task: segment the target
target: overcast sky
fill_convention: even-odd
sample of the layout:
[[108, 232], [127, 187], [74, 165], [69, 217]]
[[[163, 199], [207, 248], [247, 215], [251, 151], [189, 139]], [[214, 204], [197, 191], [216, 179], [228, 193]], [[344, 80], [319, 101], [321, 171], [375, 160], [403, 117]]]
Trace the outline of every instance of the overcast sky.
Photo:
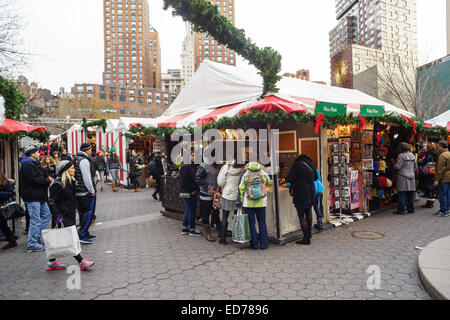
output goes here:
[[[75, 82], [100, 82], [104, 66], [103, 55], [103, 0], [16, 0], [22, 9], [26, 26], [23, 35], [25, 46], [28, 51], [36, 54], [31, 60], [30, 66], [21, 72], [30, 80], [38, 82], [41, 87], [48, 88], [56, 93], [62, 85], [68, 92]], [[330, 65], [328, 33], [336, 24], [335, 13], [335, 0], [236, 0], [236, 27], [245, 29], [247, 36], [260, 47], [271, 46], [282, 54], [282, 72], [294, 72], [300, 69], [310, 69], [312, 80], [330, 81]], [[446, 55], [445, 12], [445, 0], [417, 0], [418, 21], [419, 59], [420, 64], [432, 61]], [[166, 72], [168, 68], [180, 68], [181, 45], [185, 34], [184, 23], [180, 17], [173, 17], [170, 11], [162, 10], [163, 0], [149, 0], [150, 12], [150, 22], [159, 32], [162, 54], [162, 71]], [[241, 59], [237, 59], [237, 67], [253, 68]]]

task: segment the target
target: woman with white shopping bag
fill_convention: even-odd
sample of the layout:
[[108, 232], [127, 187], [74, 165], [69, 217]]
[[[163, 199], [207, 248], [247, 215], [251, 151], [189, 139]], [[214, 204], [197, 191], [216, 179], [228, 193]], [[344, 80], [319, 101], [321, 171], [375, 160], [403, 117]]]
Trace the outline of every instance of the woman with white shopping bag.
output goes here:
[[[57, 225], [62, 223], [66, 229], [76, 225], [76, 205], [75, 186], [76, 182], [75, 177], [75, 168], [72, 161], [64, 160], [57, 165], [57, 179], [50, 185], [50, 195], [48, 203], [52, 214], [55, 218]], [[94, 264], [94, 262], [82, 258], [80, 252], [79, 240], [75, 229], [74, 228], [73, 238], [75, 251], [73, 252], [75, 260], [79, 263], [81, 270], [89, 270]], [[59, 263], [55, 258], [51, 258], [48, 262], [46, 270], [60, 270], [65, 269], [65, 266]], [[47, 238], [44, 234], [44, 239], [50, 239], [50, 234], [53, 230], [47, 230]], [[51, 253], [47, 252], [48, 256], [52, 257]], [[51, 248], [46, 242], [46, 247]]]

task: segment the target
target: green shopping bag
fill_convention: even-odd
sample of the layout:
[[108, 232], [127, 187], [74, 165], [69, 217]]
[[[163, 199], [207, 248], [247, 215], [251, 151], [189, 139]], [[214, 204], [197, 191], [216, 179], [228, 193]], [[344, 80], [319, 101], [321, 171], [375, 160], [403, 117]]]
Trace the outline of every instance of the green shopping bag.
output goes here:
[[248, 216], [247, 214], [242, 214], [242, 209], [238, 209], [238, 210], [237, 214], [233, 216], [232, 235], [232, 239], [234, 242], [243, 243], [249, 242], [251, 239], [251, 235], [249, 223]]

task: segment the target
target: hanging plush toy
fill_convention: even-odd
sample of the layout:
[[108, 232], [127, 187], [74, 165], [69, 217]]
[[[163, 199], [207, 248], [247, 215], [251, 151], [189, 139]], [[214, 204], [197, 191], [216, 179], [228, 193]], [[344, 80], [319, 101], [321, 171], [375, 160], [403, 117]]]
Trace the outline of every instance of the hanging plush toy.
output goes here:
[[378, 163], [378, 169], [379, 171], [384, 173], [386, 170], [386, 162], [383, 160], [379, 160]]

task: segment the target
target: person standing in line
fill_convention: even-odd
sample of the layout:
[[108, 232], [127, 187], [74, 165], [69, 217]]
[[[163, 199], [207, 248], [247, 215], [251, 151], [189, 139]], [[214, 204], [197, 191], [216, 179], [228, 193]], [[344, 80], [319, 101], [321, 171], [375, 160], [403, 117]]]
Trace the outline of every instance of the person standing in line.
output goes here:
[[52, 157], [54, 161], [55, 165], [56, 165], [60, 162], [59, 155], [59, 151], [54, 151], [56, 152], [52, 153]]
[[426, 168], [428, 166], [432, 166], [433, 162], [435, 168], [439, 156], [439, 152], [437, 151], [434, 142], [428, 141], [425, 154], [422, 160], [417, 164], [426, 169], [421, 171], [421, 185], [424, 195], [427, 199], [427, 203], [421, 207], [424, 208], [434, 208], [435, 194], [434, 179], [435, 175], [427, 171]]
[[412, 214], [415, 212], [414, 205], [416, 187], [415, 178], [416, 173], [418, 170], [418, 166], [416, 161], [416, 157], [411, 153], [411, 149], [409, 143], [401, 142], [400, 145], [400, 153], [397, 159], [397, 163], [393, 166], [398, 171], [397, 180], [398, 204], [397, 211], [394, 212], [394, 214], [405, 215], [405, 201], [407, 207], [408, 213]]
[[47, 176], [51, 176], [54, 180], [56, 177], [56, 165], [52, 157], [50, 156], [44, 156], [41, 161], [43, 167], [45, 168]]
[[296, 160], [290, 170], [287, 180], [288, 181], [287, 186], [293, 190], [293, 202], [297, 210], [298, 215], [304, 239], [295, 241], [297, 244], [310, 245], [312, 233], [312, 208], [315, 202], [316, 195], [315, 186], [315, 181], [318, 180], [318, 176], [316, 166], [308, 156], [301, 154]]
[[51, 219], [51, 213], [47, 203], [48, 199], [48, 187], [55, 180], [46, 174], [46, 170], [44, 169], [39, 161], [39, 148], [35, 147], [30, 147], [25, 153], [25, 157], [21, 162], [21, 166], [19, 172], [19, 193], [26, 205], [30, 217], [30, 221], [28, 231], [27, 252], [33, 252], [46, 250], [42, 238], [42, 231], [46, 229]]
[[117, 187], [120, 183], [120, 177], [119, 179], [120, 170], [124, 170], [119, 158], [116, 152], [115, 148], [111, 148], [110, 151], [110, 155], [106, 161], [107, 171], [111, 176], [112, 184], [113, 191], [115, 192], [119, 189]]
[[104, 185], [106, 166], [106, 161], [102, 150], [100, 150], [96, 152], [95, 159], [94, 164], [95, 162], [95, 170], [98, 172], [100, 184], [101, 186], [101, 192], [104, 192]]
[[53, 141], [51, 145], [50, 146], [50, 155], [53, 155], [55, 151], [56, 153], [58, 150], [58, 143], [57, 145], [56, 141]]
[[191, 151], [190, 162], [184, 163], [180, 169], [180, 197], [183, 198], [186, 207], [186, 211], [183, 218], [182, 229], [181, 234], [184, 235], [188, 234], [191, 236], [202, 236], [201, 232], [195, 228], [195, 218], [197, 209], [198, 201], [198, 194], [199, 188], [195, 181], [196, 171], [196, 167], [194, 163], [195, 153]]
[[[0, 204], [5, 205], [14, 198], [15, 193], [14, 188], [12, 184], [3, 172], [0, 176]], [[6, 250], [17, 246], [17, 241], [16, 243], [17, 238], [9, 227], [6, 220], [4, 216], [0, 212], [0, 229], [8, 242], [9, 243], [2, 247], [2, 250]]]
[[[269, 244], [266, 221], [267, 194], [266, 190], [266, 186], [272, 186], [272, 181], [264, 169], [266, 167], [258, 162], [250, 162], [245, 167], [246, 170], [239, 185], [240, 202], [243, 207], [245, 212], [248, 216], [251, 234], [251, 245], [253, 250], [258, 250], [258, 238], [259, 240], [259, 248], [263, 250], [267, 249]], [[256, 219], [258, 221], [259, 237], [256, 229]]]
[[63, 148], [61, 151], [60, 160], [60, 161], [64, 160], [73, 161], [72, 157], [71, 156], [67, 154], [67, 150]]
[[130, 172], [130, 179], [134, 189], [132, 192], [138, 192], [140, 189], [138, 178], [141, 176], [142, 172], [141, 170], [144, 163], [143, 159], [139, 156], [135, 150], [131, 151]]
[[164, 171], [162, 161], [162, 153], [158, 150], [155, 155], [152, 160], [151, 160], [148, 168], [149, 174], [149, 176], [152, 176], [155, 181], [156, 181], [157, 185], [155, 190], [152, 196], [155, 200], [158, 200], [157, 194], [158, 196], [159, 194], [159, 201], [162, 201], [161, 192], [161, 177], [164, 173]]
[[198, 168], [196, 173], [195, 180], [200, 189], [199, 195], [200, 199], [200, 210], [202, 217], [202, 222], [204, 230], [204, 235], [207, 241], [214, 242], [215, 240], [211, 234], [210, 221], [210, 216], [212, 215], [213, 205], [213, 196], [217, 189], [217, 181], [218, 171], [216, 163], [211, 164], [207, 163], [202, 163]]
[[89, 234], [89, 227], [94, 216], [96, 195], [92, 173], [90, 157], [92, 153], [92, 149], [91, 145], [87, 143], [83, 143], [80, 148], [80, 152], [76, 155], [75, 164], [76, 194], [77, 206], [80, 224], [79, 234], [80, 242], [86, 244], [91, 244], [95, 236]]
[[[76, 221], [76, 207], [77, 201], [76, 194], [76, 190], [75, 167], [71, 161], [63, 160], [57, 165], [57, 179], [51, 184], [50, 189], [49, 206], [52, 214], [59, 225], [62, 221], [65, 227], [75, 226]], [[80, 253], [76, 256], [74, 256], [75, 260], [79, 263], [81, 270], [90, 270], [94, 263], [88, 259], [83, 259]], [[55, 259], [50, 259], [47, 264], [46, 271], [57, 270], [61, 270], [67, 268]]]
[[220, 228], [220, 238], [219, 243], [226, 245], [227, 244], [226, 237], [228, 225], [228, 217], [230, 213], [236, 214], [238, 208], [236, 203], [236, 199], [239, 194], [239, 182], [244, 165], [238, 165], [236, 161], [234, 160], [224, 165], [219, 172], [218, 176], [217, 181], [218, 186], [222, 188], [222, 218]]
[[440, 211], [435, 214], [437, 216], [446, 217], [450, 216], [450, 152], [448, 148], [448, 143], [443, 140], [438, 143], [439, 156], [436, 168], [436, 174], [434, 180], [434, 184], [438, 189], [438, 196], [440, 203]]

